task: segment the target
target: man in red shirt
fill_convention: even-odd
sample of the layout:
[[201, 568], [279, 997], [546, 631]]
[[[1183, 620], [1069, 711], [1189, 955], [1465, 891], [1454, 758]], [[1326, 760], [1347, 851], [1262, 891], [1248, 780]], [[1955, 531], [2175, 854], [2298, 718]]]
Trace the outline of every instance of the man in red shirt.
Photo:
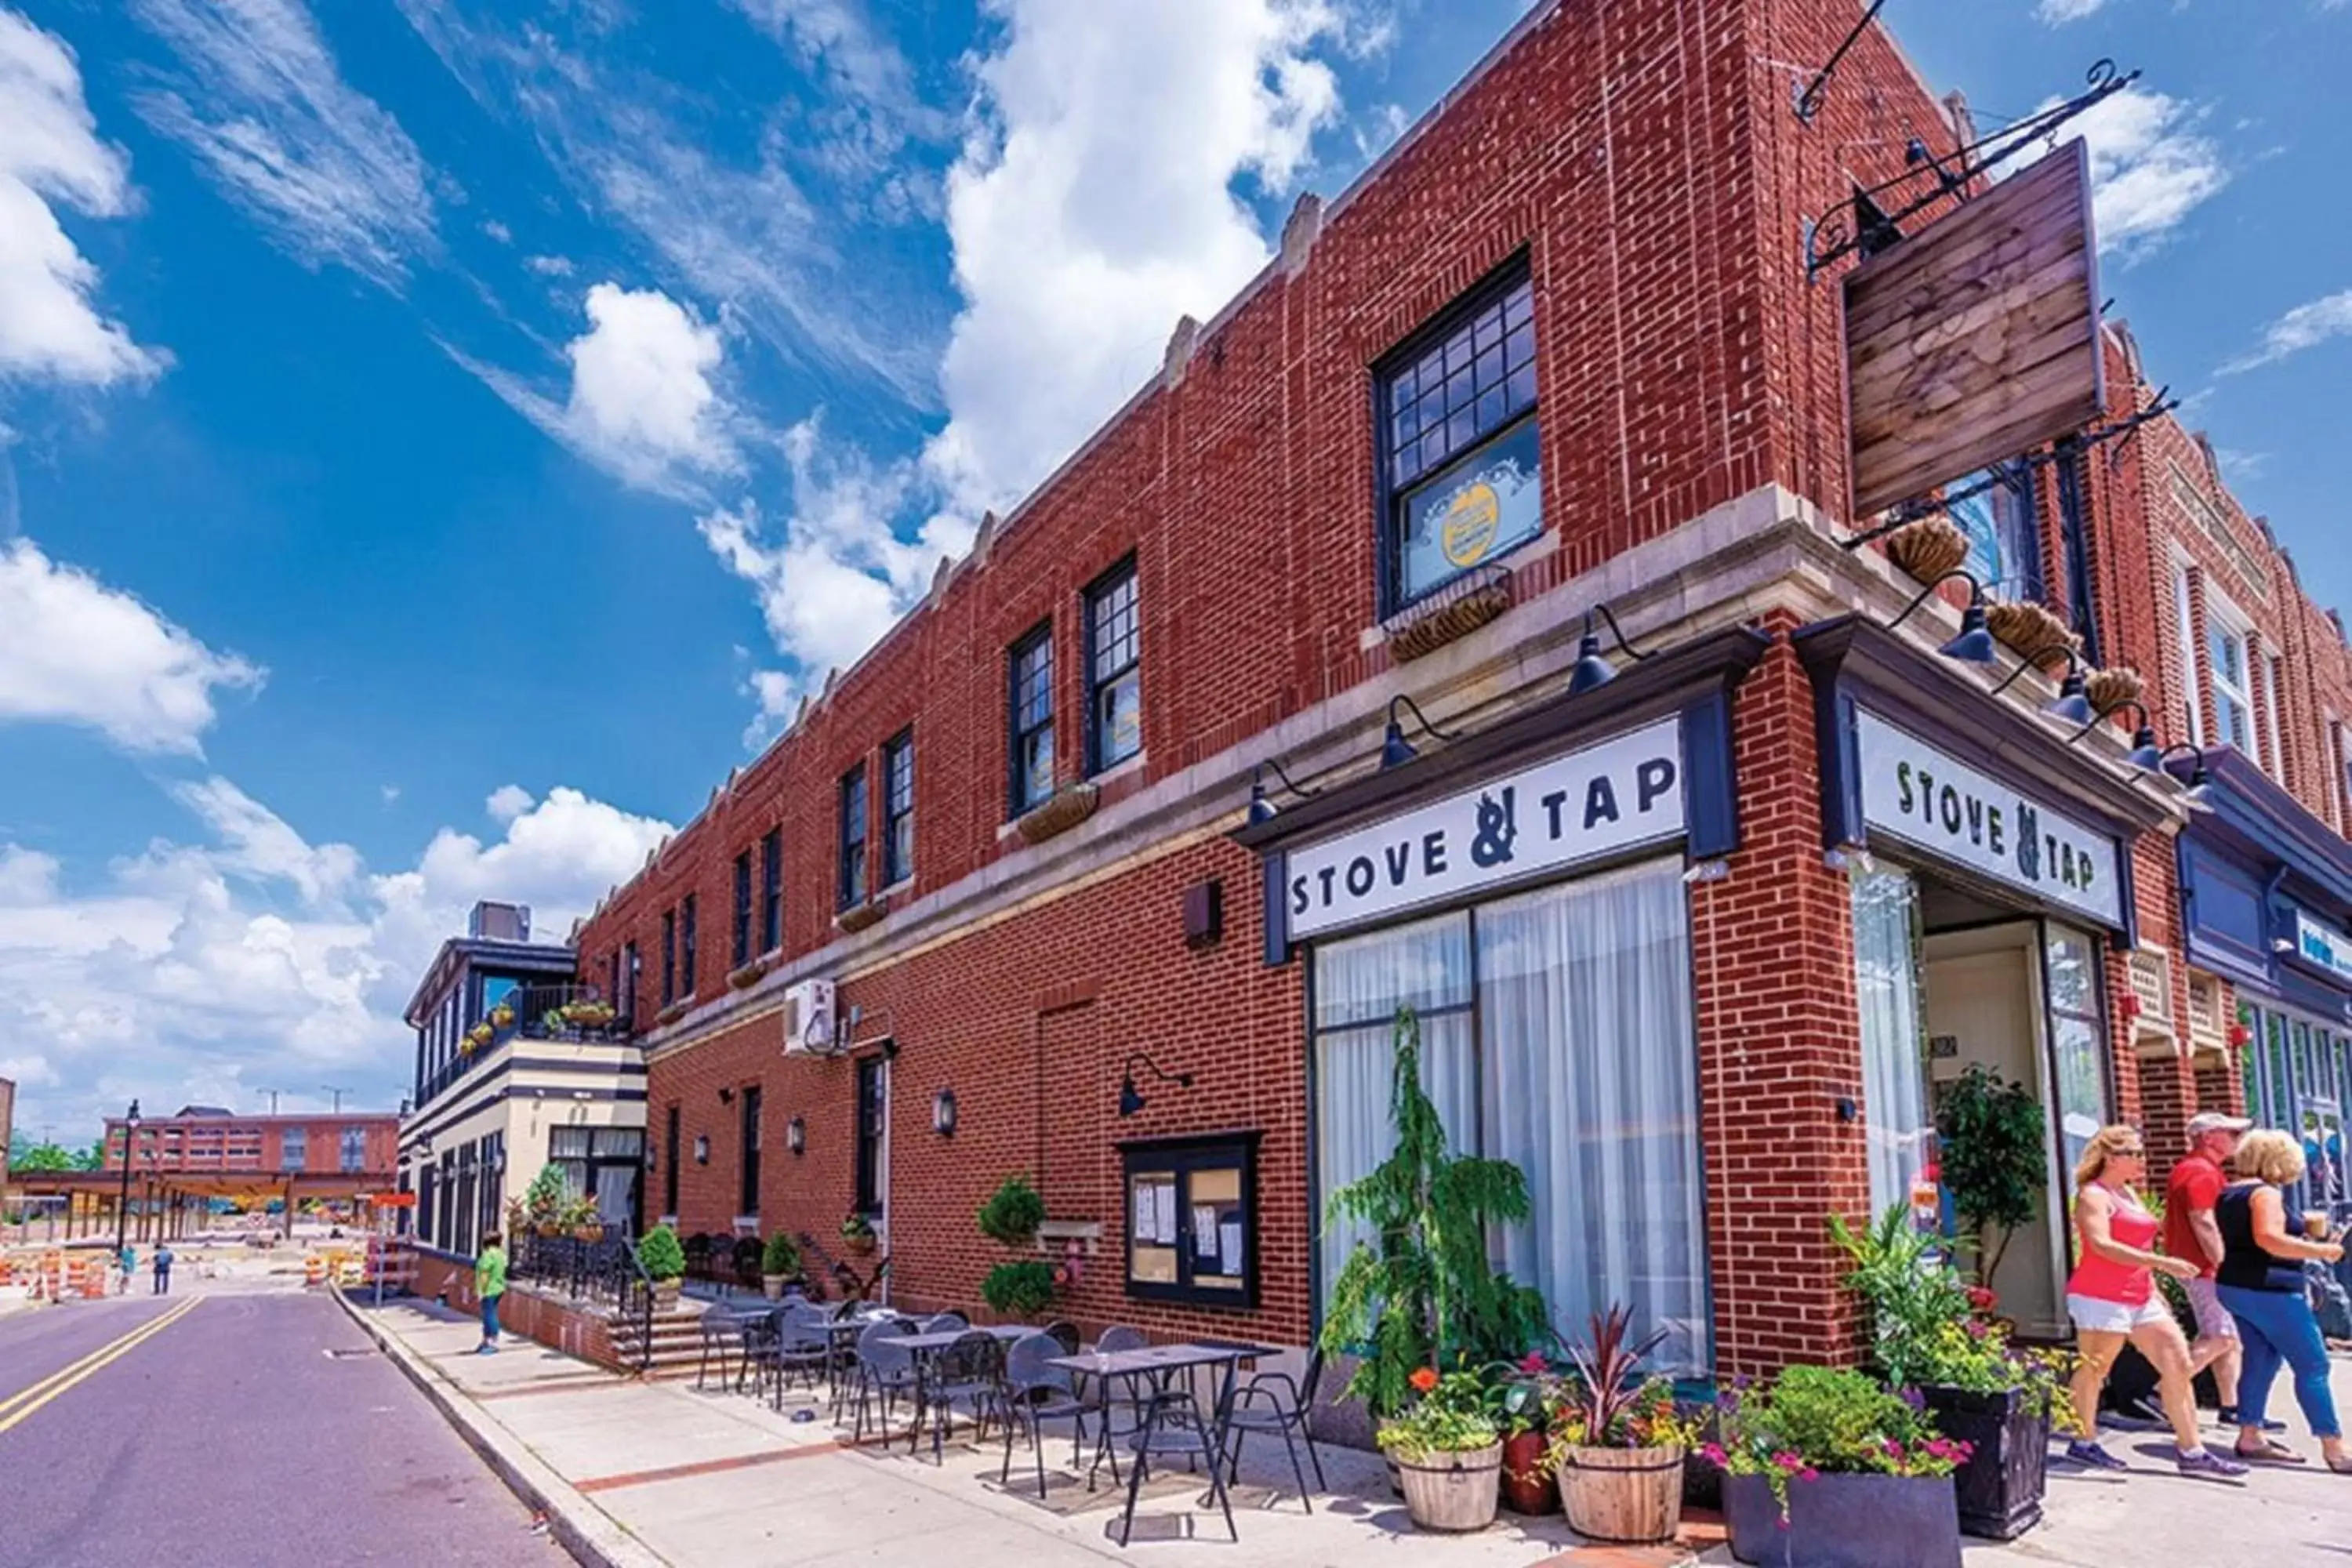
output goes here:
[[2195, 1313], [2197, 1336], [2190, 1348], [2192, 1373], [2211, 1367], [2220, 1398], [2221, 1423], [2235, 1424], [2242, 1349], [2235, 1320], [2217, 1297], [2214, 1274], [2225, 1249], [2213, 1205], [2231, 1179], [2226, 1168], [2251, 1121], [2208, 1110], [2191, 1118], [2186, 1128], [2190, 1152], [2171, 1170], [2166, 1187], [2164, 1247], [2168, 1255], [2199, 1265], [2201, 1273], [2183, 1284]]

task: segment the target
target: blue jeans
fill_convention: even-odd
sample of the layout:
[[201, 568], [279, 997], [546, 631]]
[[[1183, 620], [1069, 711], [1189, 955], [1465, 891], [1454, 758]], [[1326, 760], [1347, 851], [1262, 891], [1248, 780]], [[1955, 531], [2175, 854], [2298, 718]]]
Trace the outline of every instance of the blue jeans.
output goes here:
[[485, 1343], [494, 1342], [499, 1334], [499, 1306], [501, 1297], [497, 1295], [481, 1298], [480, 1306]]
[[2292, 1368], [2296, 1400], [2315, 1437], [2339, 1437], [2341, 1431], [2330, 1388], [2328, 1355], [2314, 1315], [2303, 1293], [2258, 1290], [2221, 1284], [2216, 1291], [2239, 1325], [2244, 1352], [2240, 1384], [2239, 1413], [2242, 1423], [2256, 1426], [2263, 1421], [2269, 1389], [2283, 1363]]

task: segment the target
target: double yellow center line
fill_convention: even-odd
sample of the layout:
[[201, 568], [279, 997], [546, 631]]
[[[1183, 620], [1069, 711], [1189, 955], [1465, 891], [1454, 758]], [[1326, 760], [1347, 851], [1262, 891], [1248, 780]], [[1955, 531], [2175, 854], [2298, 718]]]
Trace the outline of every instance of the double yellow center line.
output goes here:
[[33, 1385], [0, 1400], [0, 1434], [5, 1434], [58, 1396], [156, 1335], [193, 1310], [203, 1298], [190, 1297], [157, 1316]]

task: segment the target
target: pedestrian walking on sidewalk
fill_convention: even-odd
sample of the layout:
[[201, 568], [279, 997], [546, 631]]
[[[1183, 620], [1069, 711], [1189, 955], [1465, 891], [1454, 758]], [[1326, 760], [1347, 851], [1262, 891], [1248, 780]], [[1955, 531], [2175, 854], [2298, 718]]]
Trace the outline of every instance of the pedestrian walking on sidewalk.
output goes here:
[[2074, 1211], [2080, 1261], [2067, 1283], [2066, 1307], [2078, 1331], [2079, 1364], [2070, 1389], [2082, 1436], [2068, 1444], [2067, 1458], [2088, 1467], [2110, 1470], [2128, 1468], [2095, 1439], [2099, 1394], [2115, 1360], [2127, 1342], [2136, 1346], [2158, 1371], [2163, 1407], [2175, 1433], [2177, 1466], [2183, 1474], [2227, 1477], [2244, 1475], [2246, 1465], [2207, 1450], [2198, 1427], [2187, 1342], [2153, 1282], [2157, 1269], [2185, 1280], [2200, 1273], [2196, 1265], [2155, 1250], [2161, 1224], [2141, 1202], [2135, 1187], [2146, 1175], [2147, 1155], [2140, 1132], [2127, 1125], [2104, 1127], [2090, 1142], [2074, 1172], [2077, 1192]]
[[118, 1258], [121, 1273], [121, 1279], [118, 1294], [127, 1294], [130, 1283], [135, 1275], [137, 1258], [135, 1247], [126, 1242], [120, 1249]]
[[2189, 1153], [2174, 1166], [2166, 1184], [2164, 1251], [2198, 1267], [2199, 1276], [2183, 1281], [2199, 1335], [2190, 1345], [2190, 1375], [2210, 1367], [2219, 1396], [2221, 1424], [2237, 1426], [2242, 1354], [2241, 1339], [2234, 1316], [2221, 1302], [2213, 1275], [2223, 1256], [2223, 1242], [2214, 1214], [2214, 1204], [2231, 1180], [2228, 1168], [2242, 1136], [2253, 1126], [2251, 1121], [2208, 1110], [2191, 1118], [2186, 1127]]
[[[2216, 1217], [2225, 1249], [2216, 1275], [2219, 1298], [2235, 1318], [2245, 1346], [2237, 1451], [2242, 1457], [2278, 1463], [2302, 1463], [2304, 1458], [2272, 1439], [2263, 1428], [2268, 1394], [2282, 1363], [2292, 1368], [2297, 1404], [2321, 1446], [2329, 1470], [2352, 1475], [2352, 1455], [2347, 1455], [2330, 1386], [2330, 1360], [2305, 1291], [2302, 1265], [2308, 1258], [2333, 1265], [2344, 1257], [2343, 1243], [2318, 1234], [2308, 1239], [2288, 1233], [2283, 1188], [2303, 1178], [2305, 1154], [2291, 1134], [2268, 1129], [2246, 1135], [2238, 1148], [2235, 1163], [2242, 1180], [2224, 1189], [2216, 1203]], [[2312, 1215], [2322, 1223], [2306, 1227], [2324, 1233], [2324, 1216]]]
[[506, 1288], [507, 1260], [499, 1233], [492, 1231], [486, 1234], [477, 1259], [475, 1288], [480, 1303], [483, 1336], [478, 1353], [486, 1354], [497, 1352], [499, 1331], [499, 1305]]
[[152, 1264], [153, 1276], [152, 1295], [167, 1295], [170, 1290], [171, 1271], [174, 1256], [167, 1244], [159, 1244]]

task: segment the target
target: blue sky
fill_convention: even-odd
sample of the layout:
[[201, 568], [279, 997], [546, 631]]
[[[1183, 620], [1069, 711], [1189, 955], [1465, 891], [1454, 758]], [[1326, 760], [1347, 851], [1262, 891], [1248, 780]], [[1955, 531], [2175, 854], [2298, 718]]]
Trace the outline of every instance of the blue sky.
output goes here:
[[[23, 1123], [74, 1127], [127, 1099], [323, 1101], [328, 1084], [389, 1104], [407, 1077], [398, 1010], [426, 953], [480, 895], [526, 899], [557, 933], [787, 716], [800, 691], [870, 644], [989, 508], [1012, 503], [1150, 373], [1179, 312], [1207, 318], [1257, 268], [1297, 190], [1337, 191], [1501, 36], [1526, 0], [419, 0], [305, 7], [296, 0], [0, 1], [0, 1073], [20, 1079]], [[2352, 167], [2352, 122], [2335, 94], [2352, 59], [2352, 6], [2318, 0], [1893, 0], [1885, 16], [1934, 85], [1963, 88], [1987, 123], [2072, 90], [2101, 54], [2147, 72], [2096, 124], [2107, 290], [2326, 601], [2352, 604], [2352, 565], [2330, 495], [2347, 478], [2338, 403], [2352, 366], [2352, 218], [2310, 200]]]

